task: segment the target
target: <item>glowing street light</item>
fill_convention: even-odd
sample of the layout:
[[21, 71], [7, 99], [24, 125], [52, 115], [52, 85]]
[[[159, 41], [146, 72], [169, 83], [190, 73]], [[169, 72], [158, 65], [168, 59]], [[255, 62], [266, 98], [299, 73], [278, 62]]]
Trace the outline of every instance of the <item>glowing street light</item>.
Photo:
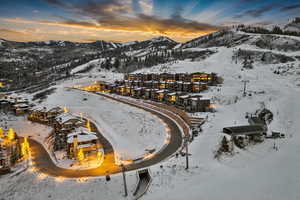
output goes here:
[[67, 107], [65, 105], [64, 107], [64, 113], [68, 113], [69, 111]]
[[4, 136], [4, 132], [2, 128], [0, 128], [0, 138], [3, 138]]
[[86, 128], [90, 131], [88, 132], [92, 132], [90, 121], [91, 120], [87, 120]]
[[97, 154], [97, 158], [100, 162], [101, 160], [103, 155], [101, 151], [98, 151]]
[[25, 136], [24, 141], [21, 145], [21, 153], [24, 157], [25, 156], [29, 155], [29, 143], [27, 137], [26, 138]]
[[8, 135], [7, 136], [9, 140], [14, 140], [15, 136], [15, 133], [13, 129], [11, 128], [9, 128]]
[[78, 152], [78, 153], [77, 157], [79, 162], [81, 163], [84, 159], [84, 154], [82, 148], [80, 148]]

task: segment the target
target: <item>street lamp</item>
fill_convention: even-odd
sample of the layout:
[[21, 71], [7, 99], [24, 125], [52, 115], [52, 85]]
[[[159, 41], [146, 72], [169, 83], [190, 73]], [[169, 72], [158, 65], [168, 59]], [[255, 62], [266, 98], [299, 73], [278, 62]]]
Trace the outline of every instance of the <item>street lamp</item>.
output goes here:
[[246, 87], [247, 83], [251, 82], [248, 80], [243, 80], [242, 82], [244, 83], [244, 87], [243, 94], [244, 98], [246, 95]]
[[126, 174], [125, 173], [126, 169], [123, 163], [120, 165], [122, 169], [123, 178], [124, 186], [125, 195], [124, 193], [125, 198], [126, 197], [128, 196], [127, 188], [126, 179]]
[[186, 156], [186, 169], [185, 167], [186, 171], [189, 167], [189, 164], [188, 155], [189, 157], [188, 152], [188, 148], [189, 136], [185, 136], [185, 142]]

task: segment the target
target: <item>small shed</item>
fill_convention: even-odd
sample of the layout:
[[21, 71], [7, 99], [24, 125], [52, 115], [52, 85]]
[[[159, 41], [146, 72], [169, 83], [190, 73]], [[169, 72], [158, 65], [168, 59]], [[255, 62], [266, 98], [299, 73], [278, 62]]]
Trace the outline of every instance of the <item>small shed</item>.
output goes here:
[[245, 125], [247, 126], [243, 126], [227, 127], [223, 128], [223, 132], [227, 134], [232, 136], [234, 142], [238, 147], [243, 148], [249, 144], [249, 142], [255, 143], [262, 142], [266, 133], [264, 127], [261, 125]]
[[261, 135], [265, 134], [265, 131], [262, 125], [246, 125], [244, 126], [239, 126], [229, 127], [225, 127], [223, 128], [223, 132], [227, 134], [232, 136], [243, 135]]

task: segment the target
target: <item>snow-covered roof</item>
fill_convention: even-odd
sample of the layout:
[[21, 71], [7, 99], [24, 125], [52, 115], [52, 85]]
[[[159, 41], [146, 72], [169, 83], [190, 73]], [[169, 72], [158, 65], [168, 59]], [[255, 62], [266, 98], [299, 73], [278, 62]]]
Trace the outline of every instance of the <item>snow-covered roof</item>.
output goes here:
[[60, 107], [56, 106], [46, 106], [48, 107], [44, 106], [36, 106], [32, 108], [32, 111], [45, 112], [54, 112], [63, 111]]
[[189, 99], [192, 99], [190, 100], [196, 101], [200, 99], [201, 98], [194, 97]]
[[59, 115], [55, 118], [56, 120], [57, 121], [62, 124], [66, 123], [67, 122], [70, 120], [76, 119], [76, 120], [80, 121], [80, 119], [76, 116], [73, 115], [69, 113], [63, 113]]
[[172, 92], [174, 93], [168, 93], [167, 95], [171, 96], [176, 95], [176, 92]]
[[225, 127], [223, 128], [223, 132], [233, 136], [236, 135], [247, 135], [258, 134], [262, 134], [264, 131], [264, 129], [262, 125], [248, 125], [244, 126], [240, 126], [230, 127]]
[[179, 98], [188, 98], [190, 96], [188, 95], [182, 95], [184, 96], [179, 96]]
[[157, 91], [157, 93], [162, 93], [168, 91], [166, 90], [161, 90]]
[[53, 107], [47, 107], [46, 112], [54, 112], [63, 111], [62, 108], [55, 106], [51, 106]]
[[81, 131], [82, 132], [77, 132], [71, 133], [67, 135], [67, 143], [69, 143], [69, 144], [73, 143], [74, 136], [77, 136], [78, 142], [86, 142], [96, 140], [99, 138], [93, 133], [89, 132], [85, 132]]
[[40, 112], [44, 110], [46, 108], [42, 106], [34, 106], [34, 107], [30, 109], [33, 111], [40, 111]]
[[23, 104], [18, 104], [14, 105], [14, 107], [19, 108], [27, 108], [30, 106], [28, 104], [22, 103]]
[[95, 144], [87, 143], [89, 144], [84, 144], [78, 145], [78, 148], [87, 148], [93, 146]]

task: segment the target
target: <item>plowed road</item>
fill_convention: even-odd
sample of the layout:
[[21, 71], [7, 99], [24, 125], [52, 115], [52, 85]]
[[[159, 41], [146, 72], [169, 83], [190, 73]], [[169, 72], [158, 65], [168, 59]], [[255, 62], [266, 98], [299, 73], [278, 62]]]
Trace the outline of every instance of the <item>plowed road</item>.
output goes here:
[[[177, 151], [181, 147], [183, 140], [183, 135], [189, 135], [189, 128], [187, 124], [177, 115], [161, 107], [148, 104], [146, 102], [128, 99], [127, 98], [115, 97], [109, 95], [98, 93], [93, 95], [100, 95], [105, 97], [109, 100], [111, 100], [127, 104], [146, 111], [160, 118], [167, 125], [170, 130], [170, 138], [169, 143], [164, 146], [163, 148], [156, 152], [150, 157], [146, 159], [141, 160], [135, 163], [132, 163], [126, 166], [126, 170], [134, 170], [151, 166], [156, 164], [169, 157]], [[57, 167], [50, 157], [48, 153], [45, 149], [43, 145], [31, 139], [29, 140], [31, 147], [33, 166], [39, 171], [48, 175], [57, 177], [76, 178], [85, 177], [100, 176], [104, 176], [108, 174], [113, 174], [121, 172], [120, 166], [116, 165], [115, 162], [114, 151], [112, 146], [98, 131], [98, 136], [102, 145], [104, 149], [105, 157], [102, 165], [96, 168], [92, 169], [80, 170], [66, 169]], [[85, 92], [87, 91], [82, 91], [78, 90], [78, 92]]]

